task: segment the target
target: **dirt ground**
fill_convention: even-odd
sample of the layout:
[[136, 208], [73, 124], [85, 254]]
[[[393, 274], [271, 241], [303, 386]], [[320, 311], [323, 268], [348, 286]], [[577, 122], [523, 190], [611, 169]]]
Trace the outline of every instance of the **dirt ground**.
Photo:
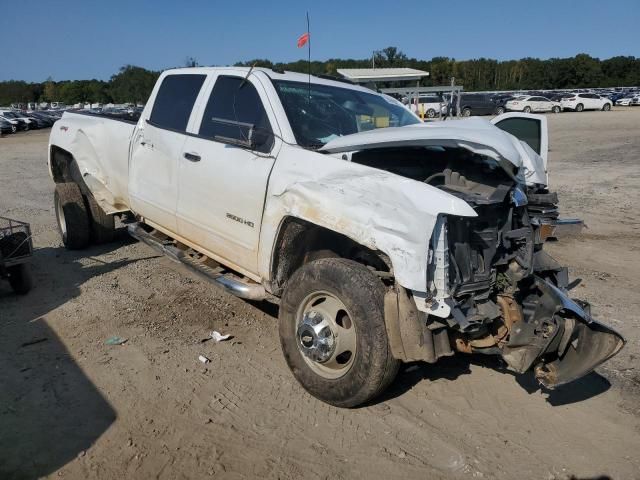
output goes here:
[[[551, 186], [559, 192], [564, 216], [582, 216], [589, 228], [582, 237], [549, 244], [550, 251], [584, 281], [574, 292], [592, 303], [594, 315], [618, 328], [629, 340], [622, 353], [585, 378], [553, 392], [541, 391], [530, 376], [513, 376], [492, 359], [457, 356], [433, 365], [407, 364], [386, 396], [368, 406], [353, 410], [335, 409], [307, 395], [289, 373], [280, 351], [275, 307], [241, 301], [187, 275], [181, 268], [124, 236], [119, 242], [78, 252], [65, 251], [57, 234], [52, 203], [53, 187], [45, 166], [48, 131], [23, 133], [0, 139], [0, 214], [28, 221], [32, 225], [36, 250], [33, 265], [36, 288], [24, 298], [13, 295], [5, 281], [0, 287], [0, 479], [54, 478], [85, 479], [277, 478], [290, 479], [381, 478], [532, 478], [541, 479], [589, 478], [640, 479], [640, 373], [638, 369], [640, 289], [640, 108], [603, 112], [549, 114]], [[225, 343], [200, 342], [213, 329], [235, 336]], [[104, 341], [115, 335], [128, 339], [123, 346], [107, 346]], [[212, 360], [207, 366], [197, 361], [201, 353]]]

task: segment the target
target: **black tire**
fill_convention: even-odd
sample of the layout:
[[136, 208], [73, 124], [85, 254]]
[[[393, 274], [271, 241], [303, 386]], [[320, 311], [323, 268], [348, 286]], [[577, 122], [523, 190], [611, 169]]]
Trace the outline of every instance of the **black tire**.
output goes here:
[[501, 115], [501, 114], [505, 113], [505, 107], [504, 107], [501, 106], [496, 109], [496, 113], [497, 115]]
[[115, 220], [113, 215], [107, 215], [91, 195], [86, 195], [85, 198], [90, 216], [90, 239], [93, 244], [101, 244], [110, 242], [114, 240], [115, 232]]
[[471, 116], [472, 112], [470, 108], [466, 107], [462, 110], [462, 115], [463, 117], [467, 117]]
[[[338, 407], [355, 407], [376, 397], [386, 389], [396, 376], [400, 363], [392, 356], [388, 342], [384, 318], [384, 284], [368, 269], [359, 263], [341, 258], [323, 258], [306, 264], [297, 270], [289, 281], [281, 302], [279, 314], [279, 329], [281, 345], [285, 359], [294, 376], [304, 389], [320, 400]], [[327, 378], [317, 373], [310, 367], [298, 346], [298, 315], [305, 301], [316, 292], [327, 292], [342, 302], [349, 314], [350, 321], [356, 329], [354, 358], [347, 372], [338, 378]]]
[[575, 110], [577, 112], [582, 112], [584, 109], [583, 103], [582, 105], [581, 103], [576, 105]]
[[560, 113], [560, 108], [559, 106], [555, 106], [552, 108], [552, 112], [558, 114], [556, 113]]
[[18, 130], [17, 125], [13, 124], [11, 124], [11, 133], [14, 133], [14, 135], [17, 131]]
[[427, 118], [435, 118], [436, 114], [436, 111], [433, 109], [428, 109], [426, 113]]
[[81, 249], [88, 246], [90, 237], [90, 220], [83, 196], [79, 187], [76, 183], [56, 183], [54, 198], [56, 217], [60, 234], [64, 244], [67, 249]]
[[523, 112], [525, 113], [529, 113], [531, 112], [531, 108], [530, 106], [526, 106], [523, 108]]
[[11, 287], [16, 294], [23, 295], [27, 293], [31, 290], [33, 283], [28, 264], [19, 264], [7, 268], [8, 278]]
[[610, 111], [611, 109], [611, 104], [607, 103], [605, 103], [602, 108], [603, 111]]

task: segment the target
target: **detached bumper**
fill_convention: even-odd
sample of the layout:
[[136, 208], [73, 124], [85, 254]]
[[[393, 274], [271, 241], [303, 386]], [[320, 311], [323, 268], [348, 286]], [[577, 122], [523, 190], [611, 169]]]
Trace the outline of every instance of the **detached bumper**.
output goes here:
[[561, 330], [550, 344], [555, 346], [541, 356], [542, 361], [534, 367], [535, 376], [540, 383], [548, 388], [553, 388], [575, 380], [587, 374], [619, 352], [625, 344], [625, 340], [621, 334], [612, 328], [593, 319], [590, 314], [588, 304], [581, 305], [569, 298], [567, 294], [550, 283], [545, 281], [560, 307], [558, 313], [563, 321]]

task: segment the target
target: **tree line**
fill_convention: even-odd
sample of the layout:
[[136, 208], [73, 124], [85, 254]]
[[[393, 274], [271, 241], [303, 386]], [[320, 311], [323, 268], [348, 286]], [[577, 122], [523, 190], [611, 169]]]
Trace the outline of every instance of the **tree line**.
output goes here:
[[[462, 60], [446, 57], [435, 57], [430, 60], [411, 59], [396, 47], [388, 47], [365, 59], [331, 59], [309, 63], [305, 60], [284, 63], [261, 59], [238, 62], [236, 66], [254, 66], [307, 73], [310, 69], [312, 74], [337, 75], [338, 68], [401, 67], [410, 67], [430, 72], [430, 76], [420, 81], [423, 86], [449, 85], [452, 78], [467, 91], [555, 89], [632, 86], [640, 86], [640, 59], [632, 56], [618, 56], [602, 60], [583, 54], [568, 58], [552, 58], [544, 60], [533, 58], [501, 61], [485, 58]], [[22, 81], [0, 81], [0, 106], [15, 103], [58, 101], [69, 105], [82, 102], [117, 103], [137, 103], [146, 101], [160, 72], [148, 70], [138, 66], [126, 65], [108, 80], [86, 80], [54, 81], [50, 78], [41, 83], [29, 83]], [[197, 66], [197, 60], [188, 56], [185, 66]]]
[[50, 78], [40, 83], [30, 83], [15, 80], [0, 82], [0, 105], [7, 105], [15, 103], [42, 102], [60, 102], [67, 105], [86, 102], [101, 103], [145, 103], [160, 73], [136, 66], [126, 65], [121, 68], [119, 72], [111, 77], [109, 81], [97, 80], [71, 80], [55, 82]]

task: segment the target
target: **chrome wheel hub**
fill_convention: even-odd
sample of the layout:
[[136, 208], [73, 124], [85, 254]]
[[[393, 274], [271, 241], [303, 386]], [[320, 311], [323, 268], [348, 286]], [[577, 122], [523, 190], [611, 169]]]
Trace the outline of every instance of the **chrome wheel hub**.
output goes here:
[[347, 309], [340, 299], [328, 292], [314, 292], [303, 301], [297, 313], [296, 342], [304, 360], [315, 373], [327, 379], [334, 379], [342, 377], [349, 371], [355, 360], [357, 343], [356, 328]]
[[330, 358], [335, 348], [335, 337], [331, 329], [329, 322], [318, 312], [314, 310], [306, 312], [297, 330], [298, 340], [300, 349], [304, 355], [315, 362], [324, 363]]

